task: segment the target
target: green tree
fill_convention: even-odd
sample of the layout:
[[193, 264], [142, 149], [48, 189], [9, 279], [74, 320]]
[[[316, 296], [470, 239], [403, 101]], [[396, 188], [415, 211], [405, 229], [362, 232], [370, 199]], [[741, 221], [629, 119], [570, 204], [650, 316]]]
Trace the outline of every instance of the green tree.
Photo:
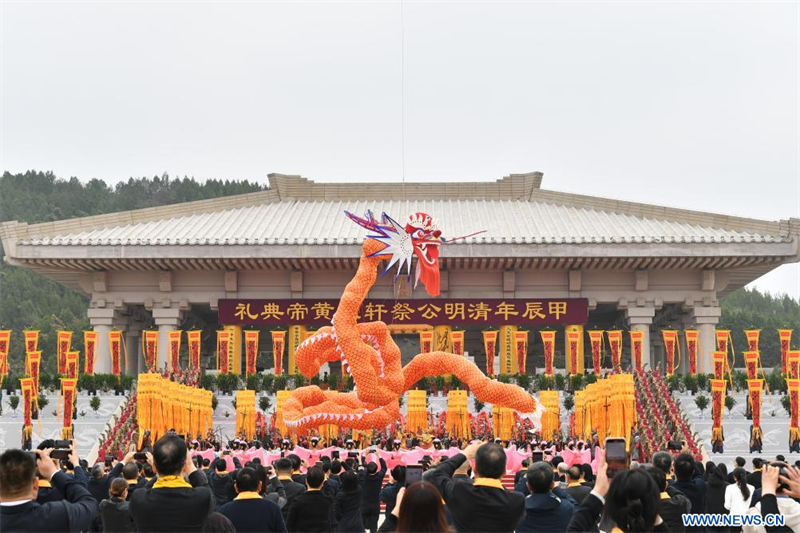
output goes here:
[[218, 407], [218, 399], [216, 395], [212, 395], [211, 401], [212, 411], [213, 412], [215, 412], [217, 407]]
[[787, 414], [791, 414], [791, 397], [788, 395], [783, 395], [781, 398], [781, 404], [787, 413]]
[[700, 411], [701, 411], [701, 415], [708, 406], [709, 404], [709, 397], [704, 394], [700, 394], [695, 397], [695, 404]]
[[476, 413], [479, 413], [484, 410], [485, 406], [485, 403], [475, 398], [474, 405]]
[[729, 415], [734, 407], [737, 405], [737, 401], [733, 396], [729, 395], [728, 394], [725, 398], [725, 406], [728, 410]]
[[95, 416], [98, 417], [98, 411], [101, 405], [101, 400], [99, 396], [93, 396], [91, 400], [90, 401], [90, 405], [91, 409], [95, 412]]
[[574, 396], [572, 395], [565, 395], [563, 402], [565, 410], [566, 408], [567, 412], [569, 412], [573, 409], [574, 405]]
[[260, 408], [262, 412], [266, 413], [269, 409], [271, 405], [271, 402], [269, 397], [265, 395], [261, 395], [259, 399], [259, 408]]
[[16, 411], [19, 405], [20, 400], [19, 396], [15, 395], [11, 395], [8, 400], [8, 404], [11, 409], [12, 409], [13, 415], [15, 418], [16, 416]]
[[49, 403], [48, 399], [45, 395], [41, 394], [38, 397], [38, 404], [40, 415], [40, 417], [45, 408]]

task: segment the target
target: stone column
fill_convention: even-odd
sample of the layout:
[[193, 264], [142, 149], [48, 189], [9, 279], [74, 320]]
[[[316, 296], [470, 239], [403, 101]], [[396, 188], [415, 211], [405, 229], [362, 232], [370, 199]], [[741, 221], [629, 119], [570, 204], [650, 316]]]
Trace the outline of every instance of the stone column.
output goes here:
[[158, 359], [155, 366], [160, 369], [168, 362], [169, 346], [168, 332], [176, 329], [180, 326], [183, 319], [183, 311], [177, 308], [154, 308], [152, 311], [154, 321], [159, 331], [158, 348]]
[[96, 350], [96, 356], [94, 368], [95, 373], [106, 374], [111, 373], [111, 363], [108, 334], [113, 328], [115, 316], [115, 310], [112, 308], [91, 308], [86, 312], [93, 329], [98, 332], [98, 344]]
[[718, 307], [696, 307], [691, 310], [690, 315], [697, 328], [700, 332], [699, 340], [701, 351], [698, 363], [698, 372], [707, 373], [713, 373], [713, 363], [712, 354], [716, 349], [716, 341], [715, 330], [721, 315], [721, 309]]
[[128, 365], [126, 371], [127, 375], [137, 376], [141, 369], [145, 369], [143, 355], [141, 349], [141, 326], [137, 323], [130, 324], [125, 337], [125, 343], [127, 350], [127, 359]]
[[[642, 353], [642, 366], [648, 365], [652, 368], [655, 366], [651, 356], [651, 348], [650, 327], [652, 324], [655, 313], [655, 307], [631, 307], [626, 310], [626, 319], [631, 330], [639, 330], [643, 331]], [[634, 367], [633, 354], [631, 354], [631, 362], [632, 368]]]

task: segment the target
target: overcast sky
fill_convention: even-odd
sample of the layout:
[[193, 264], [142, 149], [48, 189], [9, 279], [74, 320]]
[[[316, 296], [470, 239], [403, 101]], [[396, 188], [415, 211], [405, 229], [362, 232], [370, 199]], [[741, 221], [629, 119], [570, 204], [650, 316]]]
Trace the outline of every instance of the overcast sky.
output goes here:
[[[543, 188], [775, 220], [800, 216], [799, 17], [798, 2], [404, 2], [405, 69], [405, 177], [407, 181], [493, 180], [508, 174], [537, 170], [545, 173]], [[401, 122], [401, 10], [399, 2], [59, 2], [2, 2], [2, 119], [0, 149], [3, 171], [51, 170], [61, 177], [100, 178], [110, 182], [163, 172], [205, 178], [265, 180], [269, 172], [299, 174], [318, 181], [401, 181], [403, 174]], [[784, 266], [755, 283], [764, 290], [800, 297], [800, 266]]]

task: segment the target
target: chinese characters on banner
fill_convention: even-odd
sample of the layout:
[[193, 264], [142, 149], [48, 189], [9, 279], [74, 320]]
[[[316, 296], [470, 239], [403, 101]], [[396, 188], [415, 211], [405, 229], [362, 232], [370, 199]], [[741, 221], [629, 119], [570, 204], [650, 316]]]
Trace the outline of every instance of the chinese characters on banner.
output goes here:
[[25, 340], [25, 349], [26, 353], [38, 351], [38, 346], [39, 330], [27, 330], [23, 332]]
[[498, 331], [483, 331], [483, 337], [486, 356], [487, 372], [487, 376], [495, 376], [494, 367], [494, 362], [496, 350], [496, 344], [498, 333]]
[[726, 356], [725, 352], [718, 351], [714, 351], [712, 355], [714, 374], [715, 379], [723, 379], [726, 367]]
[[158, 330], [144, 330], [142, 334], [143, 351], [145, 364], [148, 372], [154, 372], [158, 365]]
[[545, 375], [548, 377], [554, 377], [554, 352], [556, 332], [554, 331], [541, 331], [540, 334], [543, 344], [544, 359], [545, 367]]
[[745, 351], [743, 353], [747, 375], [748, 379], [756, 379], [758, 371], [759, 363], [759, 351]]
[[594, 371], [596, 375], [600, 375], [601, 369], [603, 338], [603, 330], [589, 330], [588, 333], [590, 341], [590, 347]]
[[84, 332], [84, 342], [85, 364], [84, 372], [89, 375], [94, 375], [94, 367], [95, 363], [99, 338], [99, 332], [88, 330]]
[[567, 343], [567, 352], [568, 356], [567, 363], [567, 372], [570, 374], [574, 374], [579, 373], [579, 363], [578, 358], [583, 356], [583, 353], [579, 354], [579, 349], [582, 337], [582, 333], [578, 331], [566, 331]]
[[450, 337], [450, 341], [452, 348], [452, 353], [459, 355], [464, 355], [464, 339], [465, 331], [452, 331], [449, 333]]
[[[123, 348], [122, 331], [117, 330], [113, 330], [108, 332], [109, 342], [109, 348], [111, 360], [111, 366], [112, 374], [116, 376], [120, 376], [122, 371], [122, 361], [124, 346]], [[149, 349], [146, 335], [145, 336], [145, 346]], [[147, 357], [148, 352], [144, 351]], [[157, 340], [157, 331], [156, 334], [156, 342]], [[145, 332], [145, 334], [149, 333], [151, 332]], [[127, 359], [126, 354], [125, 357]]]
[[723, 438], [722, 421], [722, 416], [725, 400], [726, 382], [721, 379], [710, 379], [712, 390], [712, 417], [713, 421], [712, 426], [712, 442], [716, 442], [724, 440]]
[[781, 368], [784, 375], [787, 373], [787, 358], [790, 347], [791, 340], [793, 329], [778, 329], [779, 334], [781, 355]]
[[419, 332], [420, 348], [420, 353], [429, 353], [433, 351], [434, 333], [432, 330], [425, 330]]
[[518, 373], [522, 374], [526, 374], [526, 365], [528, 345], [528, 331], [516, 331], [514, 334], [515, 346], [517, 357], [518, 369]]
[[0, 386], [1, 388], [4, 377], [8, 374], [8, 355], [10, 347], [10, 338], [11, 330], [0, 331]]
[[26, 354], [26, 371], [27, 377], [30, 377], [32, 381], [33, 396], [38, 400], [39, 392], [39, 375], [42, 351], [37, 351], [35, 352], [30, 352]]
[[756, 329], [754, 330], [745, 330], [745, 334], [747, 339], [748, 345], [748, 350], [753, 351], [759, 351], [759, 343], [760, 329]]
[[66, 374], [66, 354], [70, 351], [72, 335], [72, 331], [57, 331], [57, 365], [59, 374]]
[[172, 330], [168, 332], [168, 347], [170, 366], [171, 370], [174, 371], [180, 369], [180, 363], [179, 361], [182, 331], [180, 330]]
[[621, 358], [622, 352], [623, 332], [620, 330], [611, 330], [606, 332], [610, 348], [613, 370], [618, 373], [621, 372]]
[[202, 331], [198, 330], [187, 331], [187, 348], [189, 359], [189, 367], [197, 369], [200, 368], [200, 359], [201, 337]]
[[699, 338], [700, 333], [699, 330], [685, 330], [686, 343], [689, 363], [689, 370], [691, 375], [697, 375], [698, 350], [700, 349]]
[[217, 331], [217, 369], [222, 374], [229, 374], [230, 343], [231, 332], [225, 330]]
[[[496, 325], [503, 324], [525, 326], [586, 323], [588, 316], [588, 299], [544, 299], [536, 300], [514, 299], [456, 299], [366, 300], [360, 309], [359, 321], [382, 321], [390, 325], [419, 324], [442, 325]], [[219, 320], [221, 324], [236, 325], [272, 325], [303, 324], [313, 326], [329, 325], [339, 301], [335, 299], [325, 300], [302, 299], [298, 300], [280, 299], [272, 300], [240, 299], [220, 299], [219, 304]]]
[[276, 375], [283, 373], [283, 355], [286, 335], [286, 331], [275, 330], [271, 332], [273, 346], [274, 370]]
[[24, 415], [23, 422], [23, 439], [27, 439], [31, 438], [32, 434], [33, 396], [33, 387], [31, 378], [22, 378], [19, 380], [23, 404], [23, 411]]
[[632, 357], [635, 371], [642, 371], [642, 357], [644, 333], [642, 330], [632, 330], [629, 332], [631, 344]]
[[[678, 332], [675, 330], [662, 330], [662, 334], [666, 356], [667, 375], [669, 376], [673, 374], [676, 366], [679, 365], [680, 359], [680, 349], [678, 339]], [[675, 355], [677, 349], [678, 355], [678, 359], [676, 363]]]
[[78, 375], [79, 356], [79, 352], [75, 351], [68, 351], [65, 357], [66, 361], [66, 377], [71, 378], [77, 379]]
[[247, 330], [244, 332], [245, 342], [245, 375], [248, 376], [256, 373], [256, 363], [258, 350], [259, 334], [259, 330]]
[[798, 427], [798, 403], [800, 399], [800, 380], [796, 379], [786, 378], [790, 399], [790, 436], [789, 440], [791, 444], [800, 439], [800, 427]]
[[62, 439], [73, 439], [73, 414], [75, 406], [77, 378], [61, 378], [61, 395], [63, 399], [63, 420]]

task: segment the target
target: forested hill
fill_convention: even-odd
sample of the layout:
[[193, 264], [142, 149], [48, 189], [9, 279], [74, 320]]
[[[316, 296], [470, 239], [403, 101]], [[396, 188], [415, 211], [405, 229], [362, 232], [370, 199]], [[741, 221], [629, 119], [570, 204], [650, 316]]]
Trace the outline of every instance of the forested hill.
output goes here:
[[[192, 178], [172, 179], [166, 174], [149, 178], [132, 178], [111, 187], [99, 178], [84, 182], [76, 178], [60, 179], [50, 172], [31, 171], [21, 174], [4, 173], [0, 179], [0, 221], [17, 220], [33, 223], [93, 215], [266, 190], [266, 185], [244, 181], [210, 180], [201, 183]], [[22, 370], [23, 352], [20, 331], [24, 329], [41, 329], [40, 347], [46, 353], [55, 353], [55, 330], [64, 329], [76, 332], [74, 346], [82, 347], [82, 336], [79, 332], [89, 327], [86, 315], [88, 299], [26, 269], [15, 268], [0, 262], [0, 329], [13, 329], [11, 348], [12, 368], [16, 374]], [[800, 339], [800, 303], [788, 297], [775, 297], [752, 290], [739, 290], [722, 301], [723, 313], [720, 328], [732, 330], [738, 365], [743, 365], [741, 350], [747, 345], [742, 330], [753, 326], [763, 329], [761, 345], [764, 366], [773, 366], [779, 362], [779, 346], [776, 328], [788, 326], [795, 329], [795, 347]], [[55, 361], [53, 357], [46, 357], [44, 370], [52, 374]]]
[[[132, 178], [112, 186], [99, 179], [83, 182], [77, 178], [59, 179], [51, 172], [28, 171], [20, 174], [4, 173], [0, 179], [0, 221], [17, 220], [34, 223], [94, 215], [260, 191], [268, 187], [247, 181], [211, 180], [200, 182], [192, 178], [172, 178], [166, 174], [149, 178]], [[11, 355], [12, 371], [18, 375], [23, 370], [24, 356], [20, 331], [24, 329], [41, 330], [40, 347], [45, 353], [55, 353], [56, 331], [62, 329], [74, 331], [73, 345], [82, 349], [83, 341], [81, 331], [90, 327], [86, 315], [88, 299], [29, 270], [13, 267], [1, 262], [0, 267], [0, 329], [12, 329]], [[54, 357], [44, 357], [44, 371], [53, 373], [55, 364]]]

